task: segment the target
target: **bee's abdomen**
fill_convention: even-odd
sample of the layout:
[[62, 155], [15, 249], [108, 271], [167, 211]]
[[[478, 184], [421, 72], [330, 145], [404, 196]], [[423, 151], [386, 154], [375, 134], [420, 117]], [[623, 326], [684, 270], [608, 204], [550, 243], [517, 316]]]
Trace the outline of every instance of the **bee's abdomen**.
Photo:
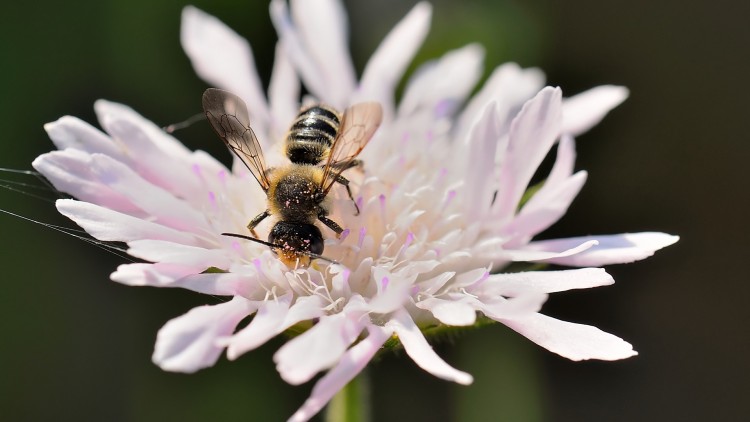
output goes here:
[[289, 131], [286, 141], [286, 153], [291, 162], [298, 164], [319, 164], [326, 156], [336, 137], [340, 123], [340, 119], [335, 111], [322, 105], [315, 105], [304, 110], [297, 116]]

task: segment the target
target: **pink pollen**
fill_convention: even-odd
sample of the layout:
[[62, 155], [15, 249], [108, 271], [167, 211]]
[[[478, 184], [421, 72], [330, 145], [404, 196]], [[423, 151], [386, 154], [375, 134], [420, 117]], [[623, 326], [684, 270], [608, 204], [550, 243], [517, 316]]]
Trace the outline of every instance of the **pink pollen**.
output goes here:
[[349, 234], [350, 233], [350, 229], [345, 229], [339, 236], [340, 243], [344, 241]]
[[192, 167], [193, 172], [197, 175], [197, 176], [202, 177], [202, 173], [201, 168], [198, 164], [193, 164]]
[[383, 279], [381, 281], [381, 285], [383, 290], [385, 290], [387, 287], [389, 283], [389, 281], [388, 277], [383, 277]]
[[238, 241], [232, 241], [231, 244], [231, 248], [236, 251], [236, 252], [241, 253], [242, 251], [241, 247]]

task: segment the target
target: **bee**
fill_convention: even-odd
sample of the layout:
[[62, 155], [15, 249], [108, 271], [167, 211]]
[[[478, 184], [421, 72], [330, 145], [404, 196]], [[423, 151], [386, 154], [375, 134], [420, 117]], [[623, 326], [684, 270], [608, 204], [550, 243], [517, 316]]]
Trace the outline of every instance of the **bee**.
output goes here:
[[[204, 112], [213, 129], [231, 151], [245, 164], [267, 196], [267, 208], [251, 220], [247, 227], [254, 237], [228, 233], [223, 234], [255, 241], [269, 246], [284, 264], [291, 268], [297, 265], [307, 267], [314, 258], [326, 259], [321, 255], [324, 249], [323, 234], [315, 223], [320, 222], [340, 236], [343, 230], [339, 224], [329, 218], [330, 202], [328, 195], [335, 182], [344, 186], [358, 213], [359, 209], [354, 201], [347, 179], [340, 174], [344, 171], [361, 164], [356, 158], [369, 141], [382, 121], [382, 109], [379, 103], [367, 102], [353, 105], [341, 115], [330, 107], [318, 104], [303, 109], [292, 124], [284, 143], [284, 151], [291, 163], [275, 168], [267, 168], [259, 142], [250, 125], [248, 109], [244, 101], [232, 93], [211, 87], [204, 92], [202, 100]], [[254, 228], [270, 215], [278, 219], [269, 233], [267, 242], [258, 239]]]

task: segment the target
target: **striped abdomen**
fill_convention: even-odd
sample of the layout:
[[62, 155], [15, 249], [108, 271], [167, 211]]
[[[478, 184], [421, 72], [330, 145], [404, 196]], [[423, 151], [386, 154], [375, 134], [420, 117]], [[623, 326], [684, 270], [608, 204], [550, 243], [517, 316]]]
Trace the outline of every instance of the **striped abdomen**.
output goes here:
[[326, 159], [339, 129], [341, 119], [336, 111], [329, 107], [317, 104], [302, 110], [293, 123], [286, 138], [286, 154], [290, 161], [296, 164], [306, 164], [317, 165]]

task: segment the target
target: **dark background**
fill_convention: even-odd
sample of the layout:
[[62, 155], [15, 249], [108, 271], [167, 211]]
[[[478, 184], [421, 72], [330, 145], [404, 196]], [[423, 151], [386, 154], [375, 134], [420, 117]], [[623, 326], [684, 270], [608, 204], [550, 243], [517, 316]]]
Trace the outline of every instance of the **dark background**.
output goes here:
[[[553, 295], [543, 311], [559, 318], [595, 325], [634, 344], [640, 355], [625, 361], [573, 363], [553, 355], [500, 326], [475, 331], [436, 348], [450, 363], [475, 375], [475, 384], [467, 388], [441, 381], [421, 371], [405, 356], [387, 357], [370, 366], [376, 420], [528, 420], [532, 421], [737, 420], [748, 417], [750, 392], [748, 279], [746, 270], [749, 198], [746, 173], [749, 152], [747, 78], [750, 73], [750, 3], [738, 1], [492, 1], [456, 2], [434, 1], [433, 27], [417, 63], [476, 40], [487, 48], [485, 76], [505, 60], [540, 68], [569, 96], [603, 83], [629, 86], [632, 96], [593, 130], [579, 138], [577, 168], [589, 170], [589, 181], [566, 217], [545, 237], [655, 230], [681, 235], [681, 242], [638, 264], [608, 267], [618, 283], [611, 287]], [[0, 417], [5, 420], [210, 420], [233, 421], [286, 419], [303, 402], [311, 386], [291, 387], [280, 381], [270, 357], [282, 343], [276, 340], [230, 364], [223, 359], [216, 367], [191, 375], [164, 373], [150, 362], [156, 332], [166, 321], [199, 304], [216, 303], [218, 299], [178, 290], [127, 287], [108, 281], [108, 276], [123, 259], [39, 225], [0, 213], [2, 288], [0, 297]], [[0, 167], [29, 170], [32, 159], [52, 147], [41, 126], [67, 113], [94, 123], [93, 102], [100, 97], [128, 104], [161, 126], [180, 121], [200, 111], [199, 98], [206, 85], [195, 76], [178, 42], [181, 1], [109, 0], [97, 2], [4, 2], [0, 11]], [[215, 15], [251, 41], [262, 78], [268, 81], [275, 39], [264, 2], [204, 1], [193, 4]], [[348, 1], [353, 52], [358, 71], [387, 31], [409, 10], [413, 2]], [[55, 212], [51, 202], [0, 189], [1, 209], [53, 224], [73, 225]], [[229, 158], [204, 124], [197, 124], [177, 134], [189, 146]], [[2, 180], [35, 183], [34, 177], [2, 173]]]

